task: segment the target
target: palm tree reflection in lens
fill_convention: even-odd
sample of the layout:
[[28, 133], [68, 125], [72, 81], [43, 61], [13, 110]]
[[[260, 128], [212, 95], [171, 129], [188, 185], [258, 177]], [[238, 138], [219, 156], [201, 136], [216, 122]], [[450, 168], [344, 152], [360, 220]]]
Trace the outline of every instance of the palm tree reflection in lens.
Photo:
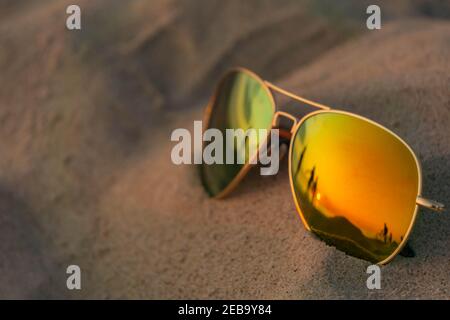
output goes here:
[[415, 202], [419, 187], [418, 165], [411, 151], [400, 139], [378, 126], [361, 118], [338, 112], [326, 112], [313, 115], [305, 119], [298, 129], [294, 138], [291, 156], [291, 176], [296, 201], [302, 220], [308, 228], [326, 242], [351, 255], [374, 262], [380, 262], [386, 259], [396, 250], [408, 231], [415, 215], [416, 206]]

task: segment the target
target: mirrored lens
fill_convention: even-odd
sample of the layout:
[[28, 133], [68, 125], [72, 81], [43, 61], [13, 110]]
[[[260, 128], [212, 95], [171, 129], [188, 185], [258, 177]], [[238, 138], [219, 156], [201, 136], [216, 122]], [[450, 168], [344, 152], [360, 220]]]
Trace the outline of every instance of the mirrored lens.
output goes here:
[[[274, 107], [272, 97], [266, 86], [255, 76], [247, 72], [241, 71], [235, 71], [228, 74], [222, 81], [218, 89], [212, 106], [208, 128], [215, 128], [220, 130], [224, 139], [224, 149], [223, 153], [224, 157], [228, 153], [234, 154], [234, 159], [233, 163], [227, 162], [225, 158], [222, 164], [202, 164], [201, 169], [201, 177], [206, 190], [211, 196], [215, 196], [222, 192], [238, 175], [244, 167], [255, 154], [250, 154], [251, 150], [256, 150], [261, 142], [258, 138], [246, 140], [244, 146], [235, 140], [231, 141], [226, 140], [226, 129], [241, 129], [245, 132], [249, 129], [270, 129], [274, 111]], [[238, 163], [238, 159], [244, 159], [243, 163]], [[249, 143], [255, 143], [256, 145], [250, 147]], [[203, 147], [207, 147], [207, 142]]]
[[326, 112], [310, 116], [300, 126], [294, 138], [291, 156], [291, 177], [297, 204], [300, 209], [303, 222], [324, 241], [353, 256], [373, 262], [381, 262], [390, 256], [407, 236], [415, 215], [416, 205], [416, 198], [419, 192], [419, 173], [417, 161], [409, 148], [398, 138], [381, 127], [361, 118], [344, 113], [334, 112]]

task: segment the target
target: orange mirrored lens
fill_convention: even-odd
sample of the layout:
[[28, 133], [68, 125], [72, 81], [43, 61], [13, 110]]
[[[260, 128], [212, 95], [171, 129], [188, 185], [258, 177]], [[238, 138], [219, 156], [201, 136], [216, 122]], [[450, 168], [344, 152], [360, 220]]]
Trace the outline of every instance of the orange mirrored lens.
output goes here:
[[373, 262], [382, 262], [392, 255], [407, 237], [415, 217], [417, 196], [419, 192], [419, 170], [417, 162], [412, 152], [400, 139], [381, 127], [365, 119], [345, 113], [335, 112], [324, 112], [310, 116], [299, 127], [294, 137], [291, 156], [291, 180], [295, 194], [295, 200], [300, 210], [303, 222], [324, 241], [351, 255]]

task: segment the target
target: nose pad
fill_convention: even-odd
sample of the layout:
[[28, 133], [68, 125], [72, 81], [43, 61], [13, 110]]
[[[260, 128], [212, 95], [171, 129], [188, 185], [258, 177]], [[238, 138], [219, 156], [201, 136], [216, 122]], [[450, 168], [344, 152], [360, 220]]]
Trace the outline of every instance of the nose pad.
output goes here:
[[[284, 141], [281, 141], [279, 146], [278, 151], [279, 156], [278, 157], [278, 161], [281, 162], [284, 158], [287, 155], [289, 146], [288, 142]], [[268, 148], [268, 152], [271, 153], [272, 151], [272, 149], [270, 145]]]
[[280, 146], [279, 151], [279, 161], [282, 161], [287, 154], [288, 152], [288, 145], [286, 143], [282, 143]]
[[[274, 115], [273, 121], [271, 126], [279, 129], [279, 134], [282, 139], [280, 146], [279, 152], [280, 156], [279, 157], [280, 161], [286, 156], [288, 152], [288, 148], [294, 131], [298, 122], [297, 118], [286, 112], [281, 111], [277, 111]], [[282, 117], [291, 120], [292, 124], [290, 129], [280, 128], [279, 121]]]
[[[292, 135], [293, 134], [295, 129], [298, 122], [298, 119], [290, 114], [286, 112], [282, 111], [277, 111], [274, 115], [272, 123], [272, 127], [275, 128], [279, 129], [279, 133], [280, 137], [281, 138], [289, 145]], [[279, 121], [282, 117], [291, 120], [292, 124], [290, 128], [288, 129], [285, 127], [280, 126], [280, 121]]]

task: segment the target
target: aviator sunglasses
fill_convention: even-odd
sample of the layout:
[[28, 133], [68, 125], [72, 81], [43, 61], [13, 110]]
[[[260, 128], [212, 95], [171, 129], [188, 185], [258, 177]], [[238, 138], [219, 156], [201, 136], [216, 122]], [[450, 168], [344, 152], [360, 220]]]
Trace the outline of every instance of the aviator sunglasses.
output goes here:
[[[337, 110], [290, 93], [261, 78], [249, 70], [238, 68], [225, 73], [205, 111], [205, 127], [217, 129], [223, 132], [227, 129], [279, 129], [279, 136], [289, 143], [289, 175], [291, 190], [298, 213], [306, 229], [324, 241], [349, 255], [378, 264], [387, 264], [400, 252], [407, 256], [407, 241], [416, 219], [419, 205], [435, 211], [444, 211], [444, 205], [421, 196], [422, 180], [420, 164], [410, 146], [394, 133], [374, 121], [349, 112]], [[254, 157], [247, 148], [234, 148], [231, 152], [248, 160], [242, 164], [202, 164], [200, 170], [203, 186], [211, 197], [223, 198], [233, 190], [246, 174], [252, 165], [248, 159]], [[272, 92], [276, 92], [318, 109], [300, 119], [286, 112], [278, 110]], [[292, 124], [290, 130], [278, 127], [281, 118], [289, 119]], [[257, 147], [261, 148], [261, 140]]]

